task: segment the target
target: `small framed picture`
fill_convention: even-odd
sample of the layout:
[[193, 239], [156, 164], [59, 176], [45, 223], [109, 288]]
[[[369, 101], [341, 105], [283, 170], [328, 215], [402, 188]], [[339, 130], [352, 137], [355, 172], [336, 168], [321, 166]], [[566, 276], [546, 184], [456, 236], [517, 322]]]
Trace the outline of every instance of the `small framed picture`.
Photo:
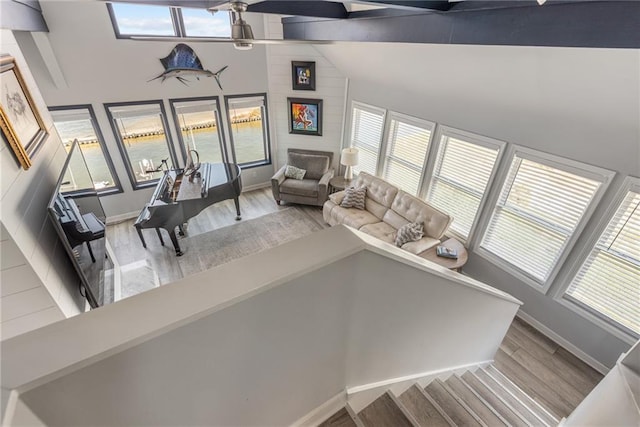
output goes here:
[[315, 91], [316, 81], [315, 66], [315, 62], [308, 62], [292, 61], [292, 84], [293, 90], [304, 90]]
[[289, 126], [289, 133], [296, 134], [322, 136], [322, 99], [288, 98]]
[[43, 120], [38, 111], [14, 58], [10, 56], [1, 56], [0, 61], [0, 74], [2, 78], [2, 84], [0, 88], [0, 128], [21, 166], [26, 170], [31, 166], [31, 159], [44, 142], [48, 134]]

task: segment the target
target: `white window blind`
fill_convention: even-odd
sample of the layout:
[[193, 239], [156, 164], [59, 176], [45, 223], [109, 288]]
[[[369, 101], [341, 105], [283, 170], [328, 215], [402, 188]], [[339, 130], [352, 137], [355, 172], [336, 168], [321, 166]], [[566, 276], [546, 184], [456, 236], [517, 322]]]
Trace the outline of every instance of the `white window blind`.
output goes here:
[[352, 168], [355, 174], [363, 171], [376, 176], [377, 170], [378, 158], [382, 139], [385, 117], [385, 111], [366, 106], [362, 104], [354, 103], [352, 113], [351, 146], [359, 149], [359, 163]]
[[495, 168], [499, 153], [504, 144], [499, 142], [486, 144], [474, 141], [468, 137], [444, 130], [442, 131], [435, 164], [426, 199], [433, 206], [451, 215], [454, 219], [449, 230], [464, 240], [468, 238], [477, 216], [479, 208], [484, 197]]
[[607, 319], [632, 331], [636, 334], [640, 334], [640, 186], [626, 194], [620, 205], [566, 291], [565, 298], [583, 305]]
[[383, 178], [410, 194], [416, 195], [419, 189], [432, 132], [435, 124], [402, 116], [392, 113], [386, 140], [386, 152], [382, 174]]
[[601, 182], [545, 164], [515, 155], [495, 209], [481, 241], [480, 247], [510, 264], [539, 284], [545, 284], [550, 276], [600, 186]]

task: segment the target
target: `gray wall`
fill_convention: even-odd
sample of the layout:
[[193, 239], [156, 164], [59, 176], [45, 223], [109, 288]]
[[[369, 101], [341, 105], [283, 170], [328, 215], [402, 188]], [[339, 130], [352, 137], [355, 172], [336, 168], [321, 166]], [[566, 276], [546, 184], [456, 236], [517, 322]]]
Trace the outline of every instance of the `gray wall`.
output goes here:
[[[620, 353], [629, 349], [629, 344], [554, 300], [552, 294], [566, 283], [566, 271], [576, 260], [626, 175], [640, 176], [640, 52], [633, 50], [428, 45], [348, 43], [317, 47], [350, 80], [348, 102], [356, 100], [545, 152], [606, 168], [618, 172], [547, 295], [543, 294], [472, 252], [464, 269], [466, 274], [512, 294], [524, 302], [523, 311], [595, 360], [612, 367]], [[490, 214], [490, 205], [483, 216]]]

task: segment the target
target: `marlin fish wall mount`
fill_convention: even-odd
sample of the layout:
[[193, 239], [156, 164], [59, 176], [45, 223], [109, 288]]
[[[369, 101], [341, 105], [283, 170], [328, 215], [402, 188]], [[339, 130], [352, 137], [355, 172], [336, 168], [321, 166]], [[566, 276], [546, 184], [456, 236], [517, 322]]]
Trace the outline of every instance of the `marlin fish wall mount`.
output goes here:
[[223, 90], [220, 81], [220, 74], [229, 66], [224, 66], [215, 73], [204, 69], [200, 60], [192, 48], [185, 44], [181, 43], [175, 46], [169, 55], [159, 60], [166, 70], [148, 82], [161, 78], [163, 83], [168, 78], [174, 77], [183, 84], [187, 85], [187, 80], [184, 76], [195, 76], [198, 81], [202, 75], [208, 77], [213, 76], [221, 90]]

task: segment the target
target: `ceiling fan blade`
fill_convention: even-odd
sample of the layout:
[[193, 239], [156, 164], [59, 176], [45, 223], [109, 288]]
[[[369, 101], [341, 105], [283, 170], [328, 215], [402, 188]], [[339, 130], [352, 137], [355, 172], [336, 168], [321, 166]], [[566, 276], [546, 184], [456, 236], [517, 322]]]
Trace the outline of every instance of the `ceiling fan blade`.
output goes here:
[[131, 36], [130, 39], [140, 41], [154, 41], [177, 42], [192, 42], [215, 43], [242, 43], [265, 44], [332, 44], [336, 41], [328, 40], [311, 40], [289, 39], [240, 39], [205, 37], [178, 37], [156, 36]]

